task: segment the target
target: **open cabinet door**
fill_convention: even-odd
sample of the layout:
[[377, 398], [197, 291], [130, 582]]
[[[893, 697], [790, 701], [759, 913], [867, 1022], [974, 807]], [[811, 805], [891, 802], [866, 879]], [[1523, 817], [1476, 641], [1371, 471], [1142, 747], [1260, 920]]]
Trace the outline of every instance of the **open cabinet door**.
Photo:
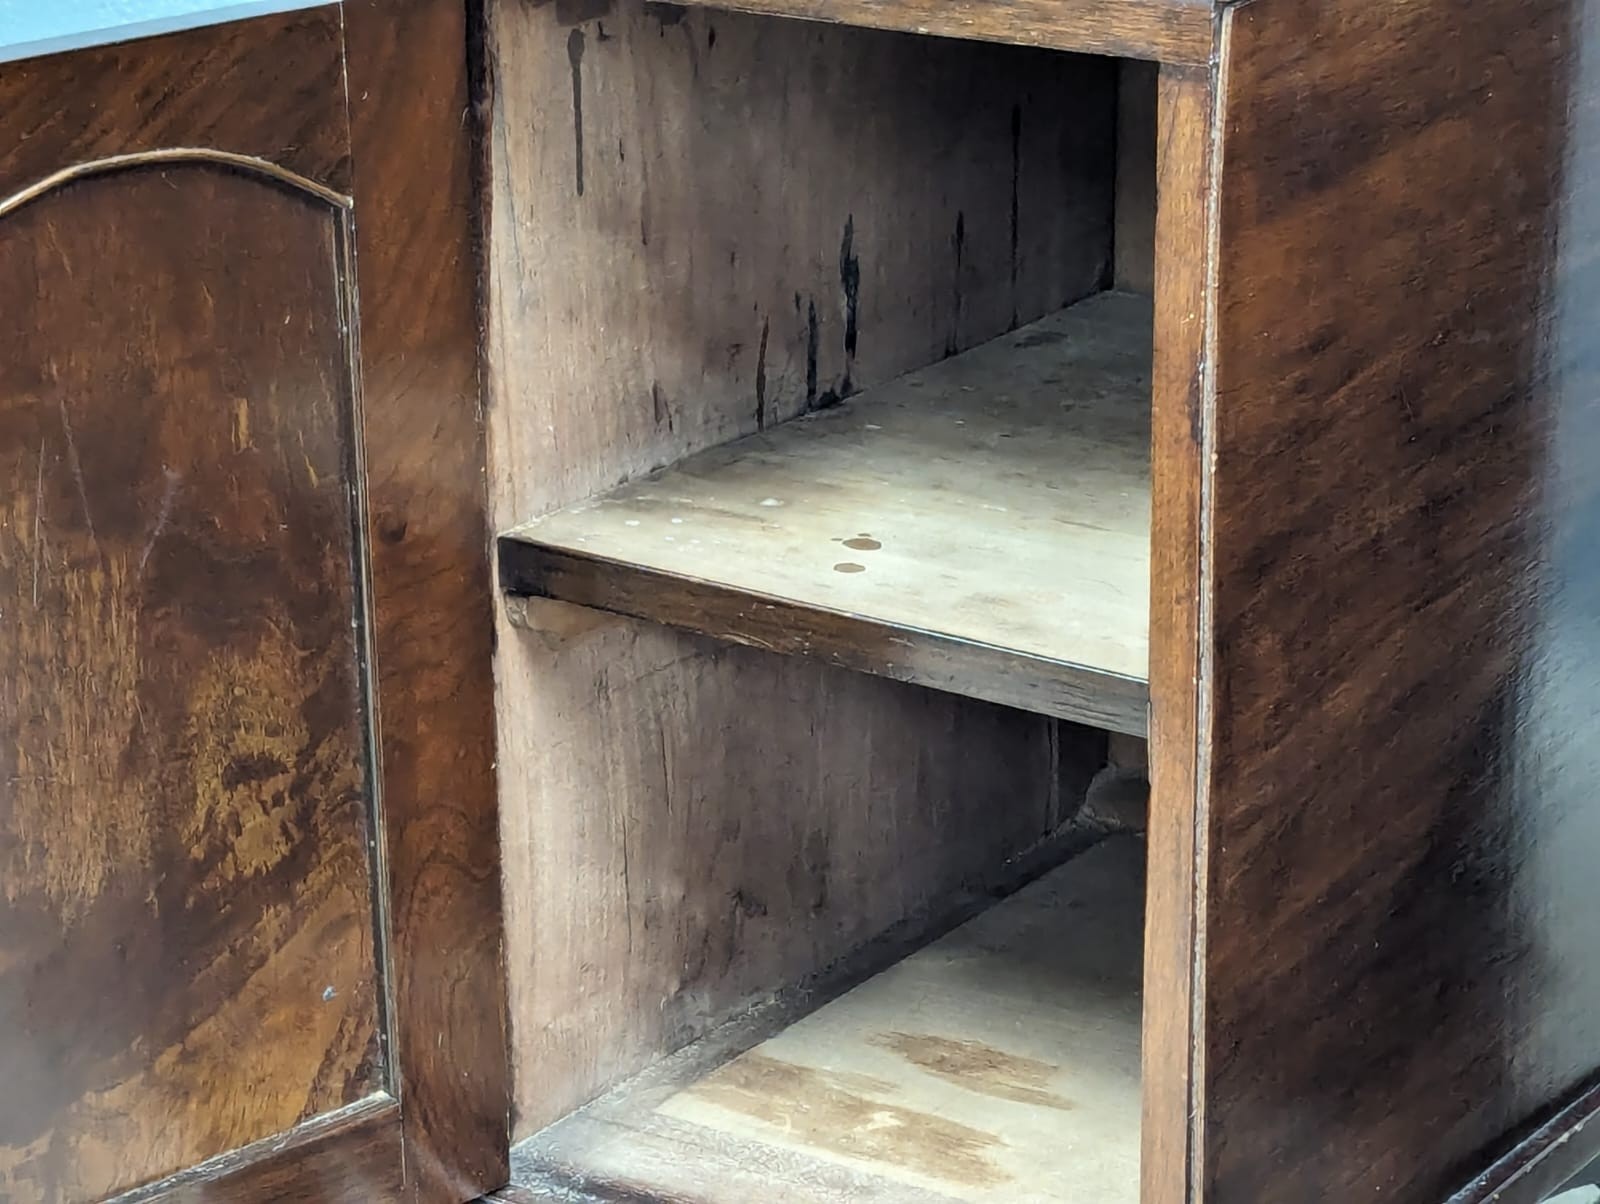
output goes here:
[[17, 1204], [115, 1199], [464, 1201], [505, 1181], [508, 1101], [493, 755], [489, 581], [481, 467], [465, 19], [460, 0], [372, 0], [0, 65], [0, 966], [0, 1197]]

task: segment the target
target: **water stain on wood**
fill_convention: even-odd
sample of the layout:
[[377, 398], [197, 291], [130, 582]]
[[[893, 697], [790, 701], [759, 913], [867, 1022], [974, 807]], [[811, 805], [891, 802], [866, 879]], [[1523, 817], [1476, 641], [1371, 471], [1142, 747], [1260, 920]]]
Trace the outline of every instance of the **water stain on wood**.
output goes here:
[[974, 1092], [1015, 1102], [1061, 1110], [1071, 1110], [1075, 1104], [1047, 1088], [1058, 1069], [1047, 1062], [1006, 1052], [977, 1041], [953, 1039], [931, 1035], [890, 1032], [874, 1037], [873, 1044], [896, 1053], [924, 1071]]
[[1010, 1181], [1010, 1175], [987, 1159], [988, 1151], [1002, 1144], [996, 1136], [950, 1120], [873, 1098], [895, 1091], [894, 1085], [870, 1076], [800, 1066], [752, 1051], [719, 1069], [691, 1089], [691, 1095], [780, 1128], [788, 1140], [855, 1159], [895, 1165], [935, 1178], [976, 1187], [994, 1187]]
[[864, 535], [842, 541], [845, 546], [855, 550], [869, 551], [881, 549], [882, 543], [869, 536]]

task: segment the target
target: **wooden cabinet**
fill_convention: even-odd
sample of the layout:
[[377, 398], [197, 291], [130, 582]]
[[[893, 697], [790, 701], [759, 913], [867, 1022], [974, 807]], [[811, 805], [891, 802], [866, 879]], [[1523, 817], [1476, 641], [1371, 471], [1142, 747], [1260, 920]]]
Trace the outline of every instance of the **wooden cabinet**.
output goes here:
[[[1176, 1201], [1531, 1199], [1595, 1142], [1551, 1143], [1590, 1110], [1600, 1057], [1600, 962], [1592, 939], [1600, 661], [1591, 325], [1592, 13], [1564, 0], [1462, 12], [1447, 3], [875, 3], [744, 0], [733, 7], [490, 5], [489, 471], [506, 607], [499, 637], [502, 807], [518, 1119], [513, 1198]], [[1108, 838], [1085, 783], [1109, 758], [1098, 730], [1149, 736], [1149, 835]], [[1015, 888], [1055, 852], [1059, 867], [949, 934], [964, 886]]]
[[281, 1200], [745, 1201], [1532, 1204], [1600, 1149], [1599, 913], [1600, 397], [1590, 370], [1600, 151], [1589, 2], [1174, 0], [739, 0], [738, 10], [623, 0], [358, 0], [0, 67], [0, 659], [0, 1198]]
[[328, 7], [0, 66], [0, 449], [7, 485], [0, 507], [0, 1193], [5, 1200], [194, 1199], [282, 1200], [463, 1199], [504, 1181], [506, 1087], [493, 799], [488, 615], [474, 336], [462, 14], [424, 4]]

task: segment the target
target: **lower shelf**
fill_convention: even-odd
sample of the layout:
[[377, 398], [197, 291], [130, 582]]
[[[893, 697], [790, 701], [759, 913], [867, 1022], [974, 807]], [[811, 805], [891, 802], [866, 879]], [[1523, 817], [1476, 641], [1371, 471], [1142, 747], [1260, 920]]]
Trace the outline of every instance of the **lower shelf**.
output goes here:
[[1150, 390], [1152, 311], [1147, 298], [1105, 292], [978, 348], [859, 394], [848, 402], [694, 456], [646, 479], [504, 533], [499, 540], [500, 578], [505, 589], [617, 612], [783, 653], [814, 656], [851, 668], [1132, 734], [1146, 731], [1150, 561]]
[[1114, 837], [1103, 842], [927, 947], [787, 1027], [768, 1018], [730, 1025], [524, 1143], [513, 1153], [513, 1200], [673, 1200], [707, 1204], [871, 1202], [875, 1204], [931, 1204], [940, 1201], [1132, 1201], [1138, 1199], [1143, 845], [1136, 837]]

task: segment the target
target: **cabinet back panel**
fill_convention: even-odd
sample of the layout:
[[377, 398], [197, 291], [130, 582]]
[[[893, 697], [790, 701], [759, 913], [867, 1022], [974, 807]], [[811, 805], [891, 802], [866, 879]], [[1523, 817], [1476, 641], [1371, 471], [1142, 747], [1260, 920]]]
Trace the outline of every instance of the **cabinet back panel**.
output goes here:
[[[1104, 286], [1111, 270], [1117, 73], [1111, 61], [653, 5], [492, 5], [488, 297], [491, 488], [501, 529], [977, 343]], [[810, 974], [1044, 836], [1057, 825], [1055, 727], [1039, 718], [549, 603], [516, 601], [516, 624], [502, 614], [499, 647], [500, 758], [519, 1135], [531, 1132], [710, 1027], [753, 997]]]

